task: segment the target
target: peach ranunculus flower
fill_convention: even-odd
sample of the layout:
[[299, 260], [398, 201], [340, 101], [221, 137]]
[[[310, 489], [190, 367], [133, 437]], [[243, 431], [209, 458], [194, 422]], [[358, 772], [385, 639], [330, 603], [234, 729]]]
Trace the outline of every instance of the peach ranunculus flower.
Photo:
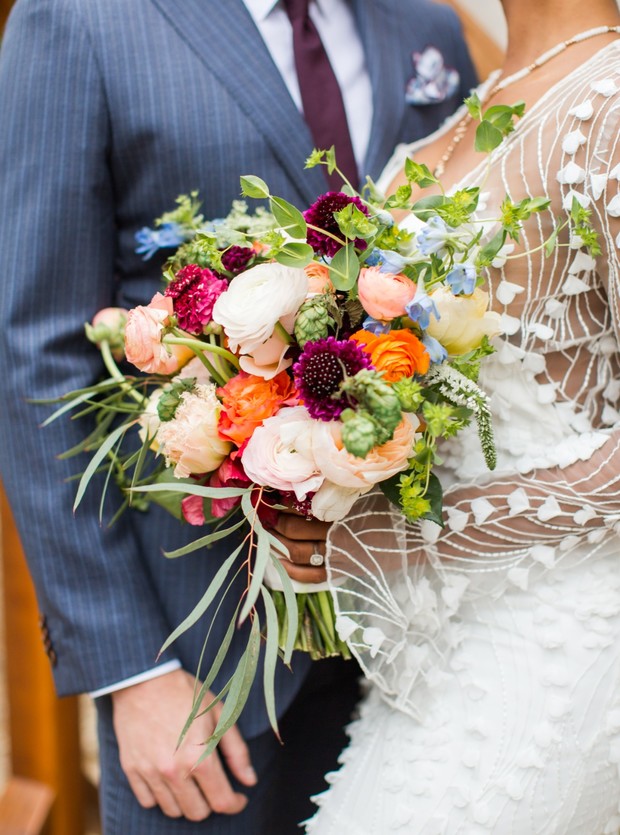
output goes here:
[[389, 321], [405, 314], [405, 308], [414, 296], [416, 291], [416, 283], [402, 274], [395, 274], [381, 271], [379, 267], [367, 267], [361, 269], [358, 281], [358, 291], [359, 299], [365, 311], [376, 320]]
[[439, 341], [452, 356], [463, 354], [478, 347], [485, 335], [490, 338], [501, 333], [501, 318], [499, 314], [488, 310], [489, 302], [488, 293], [477, 287], [470, 296], [459, 295], [455, 296], [449, 288], [441, 286], [430, 295], [437, 308], [440, 318], [431, 317], [427, 331], [428, 335]]
[[385, 334], [376, 335], [366, 330], [359, 331], [352, 335], [351, 339], [358, 343], [369, 355], [373, 365], [377, 370], [383, 372], [385, 381], [392, 382], [418, 374], [422, 375], [426, 374], [430, 366], [430, 357], [425, 347], [419, 338], [409, 330], [403, 329], [397, 329]]
[[308, 296], [319, 295], [328, 292], [334, 292], [334, 288], [329, 276], [329, 270], [326, 265], [313, 261], [303, 269], [308, 277]]
[[233, 447], [219, 436], [218, 426], [220, 405], [214, 384], [199, 385], [190, 392], [183, 393], [173, 419], [160, 424], [156, 438], [159, 445], [159, 451], [165, 456], [167, 465], [175, 464], [174, 473], [175, 477], [182, 478], [211, 472], [217, 469]]
[[168, 375], [174, 373], [195, 354], [185, 346], [165, 346], [162, 341], [164, 330], [169, 318], [173, 313], [173, 300], [157, 292], [148, 305], [135, 307], [129, 312], [125, 329], [125, 353], [127, 360], [143, 372]]
[[319, 469], [326, 479], [336, 485], [365, 492], [374, 485], [404, 470], [413, 452], [416, 431], [419, 425], [419, 419], [414, 414], [405, 414], [400, 424], [395, 428], [393, 439], [372, 449], [364, 459], [351, 455], [344, 447], [341, 430], [343, 424], [339, 421], [314, 421], [312, 425], [312, 448], [314, 458]]
[[278, 412], [282, 405], [295, 405], [296, 397], [293, 381], [284, 370], [269, 380], [242, 372], [230, 380], [216, 392], [222, 401], [219, 423], [219, 432], [222, 437], [233, 442], [237, 447], [241, 447], [246, 440], [250, 438], [254, 431], [265, 420]]

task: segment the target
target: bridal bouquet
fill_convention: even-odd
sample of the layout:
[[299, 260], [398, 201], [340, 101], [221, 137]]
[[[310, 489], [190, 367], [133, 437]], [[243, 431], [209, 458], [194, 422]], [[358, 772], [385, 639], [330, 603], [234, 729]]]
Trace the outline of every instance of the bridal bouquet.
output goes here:
[[[170, 636], [164, 648], [220, 601], [233, 574], [247, 573], [247, 588], [196, 701], [196, 711], [218, 672], [236, 625], [250, 620], [248, 644], [233, 676], [216, 699], [226, 697], [226, 706], [205, 757], [240, 713], [256, 671], [261, 641], [265, 643], [265, 696], [274, 728], [273, 672], [278, 654], [288, 663], [295, 648], [318, 657], [349, 652], [340, 638], [329, 591], [295, 587], [280, 563], [287, 551], [270, 530], [276, 514], [286, 509], [329, 522], [344, 518], [359, 497], [378, 486], [408, 520], [431, 519], [442, 525], [441, 486], [433, 471], [439, 443], [475, 419], [487, 466], [494, 468], [494, 448], [486, 395], [476, 384], [481, 361], [492, 351], [489, 339], [500, 332], [500, 316], [488, 310], [488, 295], [482, 288], [484, 269], [507, 258], [522, 221], [548, 204], [544, 200], [505, 201], [498, 216], [487, 222], [476, 219], [481, 196], [477, 187], [412, 200], [413, 187], [440, 186], [427, 167], [408, 161], [405, 184], [386, 200], [370, 180], [359, 195], [344, 179], [343, 191], [324, 194], [304, 212], [271, 193], [266, 183], [253, 175], [240, 178], [243, 197], [263, 201], [253, 214], [238, 200], [227, 218], [207, 222], [201, 215], [196, 194], [180, 197], [176, 208], [137, 236], [146, 258], [165, 245], [175, 250], [165, 266], [165, 287], [145, 307], [101, 311], [87, 327], [87, 336], [99, 346], [110, 376], [93, 387], [66, 395], [52, 419], [72, 409], [96, 417], [95, 426], [79, 449], [93, 454], [77, 490], [76, 507], [94, 474], [102, 471], [124, 491], [124, 506], [141, 510], [156, 501], [191, 525], [209, 526], [193, 543], [166, 556], [177, 557], [226, 538], [233, 546], [198, 605]], [[336, 169], [333, 151], [315, 151], [306, 163]], [[123, 354], [139, 373], [122, 373], [116, 362]], [[389, 211], [407, 210], [407, 220], [397, 225]]]

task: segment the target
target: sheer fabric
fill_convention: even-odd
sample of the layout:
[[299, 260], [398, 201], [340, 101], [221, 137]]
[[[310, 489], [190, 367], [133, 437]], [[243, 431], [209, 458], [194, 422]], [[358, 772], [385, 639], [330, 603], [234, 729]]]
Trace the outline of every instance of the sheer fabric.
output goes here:
[[[330, 535], [328, 567], [339, 623], [372, 686], [331, 791], [317, 800], [322, 807], [307, 829], [320, 835], [378, 833], [568, 833], [598, 835], [620, 830], [620, 120], [620, 41], [613, 42], [549, 90], [525, 115], [505, 143], [458, 185], [480, 185], [487, 196], [478, 218], [491, 220], [506, 192], [516, 201], [528, 196], [549, 196], [552, 208], [527, 222], [519, 249], [531, 254], [503, 261], [486, 276], [493, 309], [502, 314], [504, 333], [496, 342], [497, 353], [484, 361], [481, 384], [490, 396], [498, 453], [497, 471], [486, 471], [474, 427], [443, 447], [446, 526], [404, 524], [378, 493], [363, 497]], [[560, 246], [546, 259], [541, 246], [575, 199], [591, 210], [603, 254], [593, 260], [567, 228], [560, 236]], [[422, 142], [398, 150], [384, 177], [390, 178]], [[442, 131], [453, 131], [462, 111]]]

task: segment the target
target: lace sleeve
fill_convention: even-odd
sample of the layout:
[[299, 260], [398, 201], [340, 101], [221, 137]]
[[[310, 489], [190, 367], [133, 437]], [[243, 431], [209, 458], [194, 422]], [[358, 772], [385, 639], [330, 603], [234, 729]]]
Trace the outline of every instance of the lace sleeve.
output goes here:
[[[576, 78], [550, 92], [494, 161], [490, 193], [515, 195], [547, 193], [552, 199], [550, 217], [535, 220], [526, 230], [524, 245], [532, 252], [545, 239], [557, 215], [568, 212], [575, 199], [590, 211], [602, 251], [596, 262], [583, 250], [574, 232], [547, 261], [539, 254], [508, 263], [488, 278], [495, 307], [503, 314], [506, 330], [482, 382], [489, 392], [497, 430], [500, 465], [496, 474], [485, 473], [470, 448], [476, 441], [464, 433], [446, 451], [445, 525], [407, 525], [377, 492], [363, 498], [330, 535], [328, 568], [341, 629], [366, 672], [396, 706], [415, 714], [418, 708], [417, 684], [441, 681], [441, 660], [458, 639], [458, 609], [478, 595], [502, 595], [512, 585], [523, 589], [564, 560], [589, 559], [620, 543], [620, 381], [620, 181], [620, 63], [600, 61], [576, 84]], [[523, 160], [537, 160], [537, 166], [527, 167]]]

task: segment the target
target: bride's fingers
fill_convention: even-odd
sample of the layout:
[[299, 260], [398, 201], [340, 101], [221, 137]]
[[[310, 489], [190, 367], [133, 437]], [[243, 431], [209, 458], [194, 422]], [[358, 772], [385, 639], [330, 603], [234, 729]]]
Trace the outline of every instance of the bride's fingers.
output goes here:
[[289, 560], [283, 560], [283, 564], [290, 563], [302, 566], [310, 566], [317, 567], [323, 565], [326, 547], [325, 540], [294, 540], [279, 534], [275, 534], [276, 538], [286, 547], [289, 553]]
[[327, 581], [327, 574], [325, 568], [318, 568], [307, 566], [296, 565], [290, 562], [282, 560], [282, 564], [290, 578], [299, 582], [316, 584]]
[[287, 513], [280, 513], [274, 527], [275, 530], [284, 537], [290, 540], [325, 540], [330, 527], [329, 523], [324, 522], [314, 519], [307, 519], [301, 516]]

